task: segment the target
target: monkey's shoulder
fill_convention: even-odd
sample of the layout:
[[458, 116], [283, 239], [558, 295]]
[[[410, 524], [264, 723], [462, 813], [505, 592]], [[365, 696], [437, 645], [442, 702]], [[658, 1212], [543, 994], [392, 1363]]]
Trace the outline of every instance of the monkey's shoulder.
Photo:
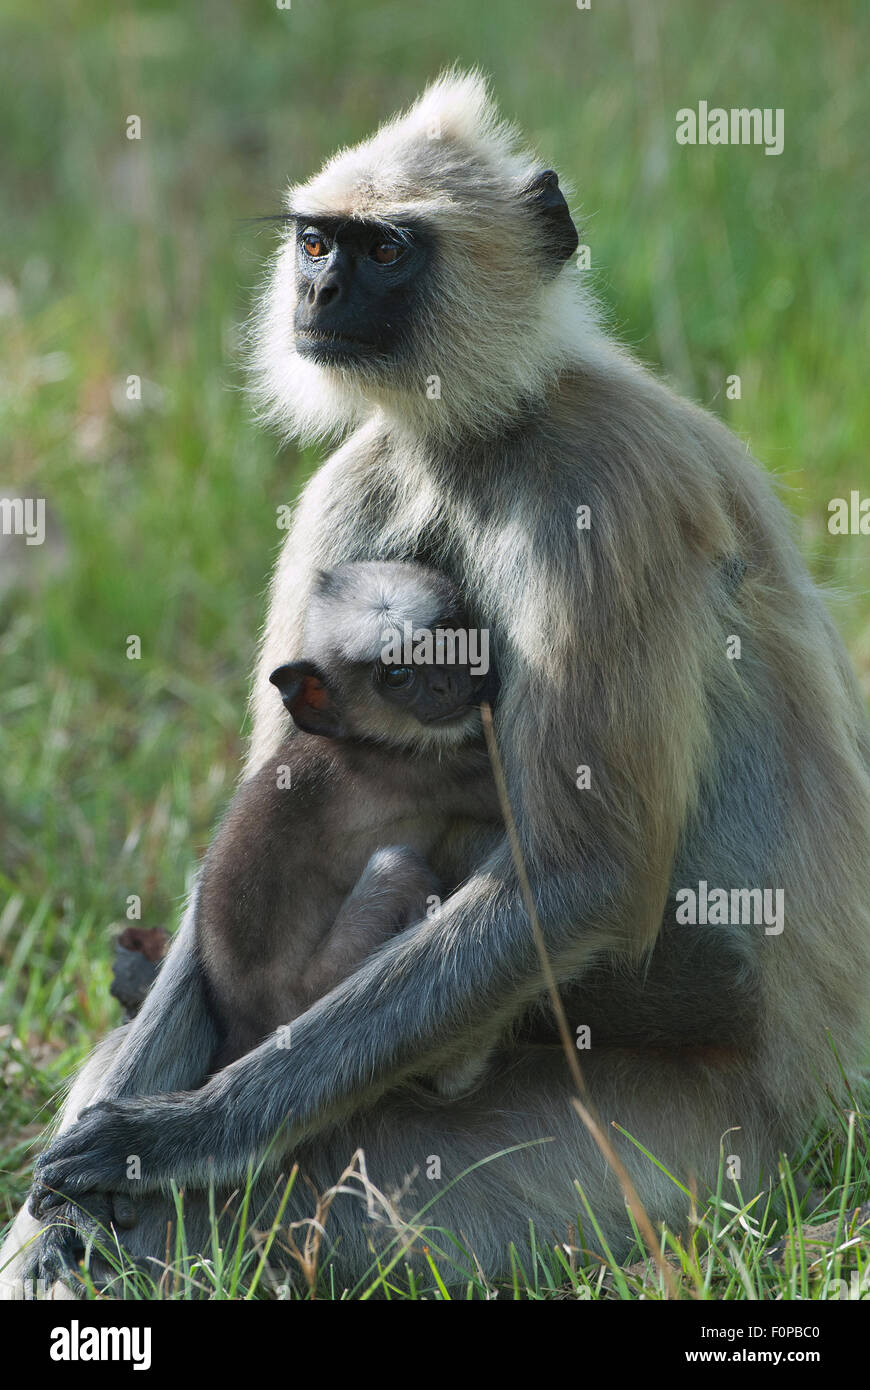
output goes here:
[[397, 794], [408, 797], [414, 788], [433, 781], [433, 775], [441, 779], [454, 779], [461, 775], [457, 758], [449, 756], [442, 763], [432, 754], [424, 756], [376, 742], [332, 739], [298, 731], [290, 737], [239, 787], [220, 828], [253, 839], [262, 837], [269, 827], [282, 835], [291, 824], [310, 827], [320, 819], [327, 820], [337, 804], [356, 794]]
[[251, 825], [259, 830], [265, 821], [280, 825], [300, 813], [311, 813], [338, 789], [348, 775], [348, 761], [343, 745], [337, 741], [302, 732], [298, 732], [287, 738], [250, 778], [240, 785], [227, 814], [227, 820]]
[[293, 881], [301, 870], [315, 871], [328, 850], [327, 835], [334, 806], [333, 792], [337, 783], [331, 742], [302, 734], [290, 739], [237, 789], [206, 854], [199, 887], [199, 922], [210, 937], [232, 928], [237, 918], [249, 915], [255, 908], [270, 912], [278, 886]]

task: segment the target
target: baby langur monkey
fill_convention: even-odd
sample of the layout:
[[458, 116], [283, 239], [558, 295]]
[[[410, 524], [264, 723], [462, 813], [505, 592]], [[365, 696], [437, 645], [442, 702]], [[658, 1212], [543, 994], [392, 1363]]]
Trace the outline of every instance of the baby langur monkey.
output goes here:
[[[239, 788], [205, 860], [196, 909], [197, 943], [222, 1040], [214, 1064], [217, 1070], [247, 1052], [342, 981], [392, 935], [424, 919], [432, 901], [452, 893], [498, 840], [501, 816], [482, 734], [479, 705], [494, 696], [496, 679], [485, 660], [468, 659], [474, 645], [459, 593], [447, 577], [414, 563], [348, 563], [318, 576], [307, 614], [304, 659], [279, 667], [271, 676], [296, 727], [276, 755]], [[470, 1088], [486, 1068], [486, 1055], [446, 1062], [433, 1079], [437, 1090], [450, 1097]], [[388, 639], [405, 638], [405, 665], [389, 660]], [[443, 642], [408, 646], [423, 631]]]

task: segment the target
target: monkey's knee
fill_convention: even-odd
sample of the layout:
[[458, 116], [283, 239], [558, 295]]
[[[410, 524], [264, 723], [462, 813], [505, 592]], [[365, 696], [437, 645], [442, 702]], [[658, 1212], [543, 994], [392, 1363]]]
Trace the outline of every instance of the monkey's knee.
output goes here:
[[440, 893], [440, 882], [424, 856], [410, 845], [395, 845], [377, 849], [369, 859], [358, 886], [391, 893], [408, 901], [421, 902], [425, 907], [425, 899], [430, 895]]
[[125, 1024], [108, 1034], [96, 1047], [75, 1077], [61, 1115], [59, 1132], [71, 1126], [80, 1112], [99, 1098], [100, 1089], [111, 1064], [129, 1029], [129, 1024]]
[[409, 845], [400, 844], [380, 848], [374, 851], [368, 861], [359, 881], [379, 879], [391, 880], [400, 876], [406, 878], [410, 875], [422, 878], [434, 879], [434, 875], [424, 856]]
[[38, 1253], [37, 1246], [41, 1227], [39, 1221], [31, 1215], [25, 1205], [19, 1211], [0, 1249], [0, 1301], [19, 1301], [30, 1296], [31, 1273], [35, 1268]]
[[436, 1094], [446, 1100], [454, 1100], [469, 1094], [476, 1089], [486, 1074], [490, 1057], [490, 1049], [485, 1049], [476, 1054], [456, 1063], [440, 1067], [430, 1079]]
[[0, 1249], [0, 1301], [57, 1301], [74, 1298], [74, 1294], [62, 1283], [53, 1277], [46, 1278], [41, 1267], [41, 1249], [45, 1228], [38, 1219], [33, 1217], [25, 1205], [18, 1213]]

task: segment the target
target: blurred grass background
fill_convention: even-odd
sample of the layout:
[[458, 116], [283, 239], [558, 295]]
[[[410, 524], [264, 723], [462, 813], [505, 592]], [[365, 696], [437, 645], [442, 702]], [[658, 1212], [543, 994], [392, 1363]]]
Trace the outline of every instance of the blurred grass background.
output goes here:
[[[447, 63], [481, 64], [505, 109], [576, 189], [597, 285], [620, 336], [688, 393], [722, 414], [785, 487], [814, 575], [839, 594], [834, 613], [870, 691], [870, 538], [828, 536], [827, 501], [857, 488], [870, 493], [867, 276], [870, 13], [862, 2], [704, 5], [696, 0], [616, 1], [579, 12], [569, 0], [473, 5], [293, 1], [292, 9], [224, 0], [129, 4], [76, 0], [43, 11], [22, 0], [4, 0], [0, 41], [0, 364], [0, 492], [47, 497], [54, 528], [45, 548], [6, 543], [0, 568], [0, 1071], [2, 1075], [0, 1219], [24, 1191], [27, 1144], [47, 1116], [46, 1102], [79, 1055], [119, 1017], [109, 992], [111, 944], [131, 893], [141, 896], [143, 926], [174, 925], [187, 877], [235, 783], [247, 687], [270, 567], [281, 538], [275, 508], [290, 501], [318, 459], [279, 447], [253, 424], [236, 358], [237, 339], [276, 233], [244, 219], [279, 210], [282, 185], [314, 169], [338, 144], [360, 138]], [[701, 99], [713, 105], [785, 108], [785, 149], [677, 147], [674, 112]], [[725, 376], [741, 374], [742, 400], [725, 400]], [[130, 374], [143, 378], [142, 404], [125, 399]], [[128, 115], [141, 116], [142, 140], [124, 138]], [[128, 635], [141, 637], [142, 660], [126, 659]]]

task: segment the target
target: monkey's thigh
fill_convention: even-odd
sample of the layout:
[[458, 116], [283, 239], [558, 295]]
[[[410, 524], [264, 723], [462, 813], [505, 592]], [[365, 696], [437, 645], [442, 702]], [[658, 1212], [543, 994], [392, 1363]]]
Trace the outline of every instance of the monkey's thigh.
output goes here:
[[[531, 1221], [539, 1244], [563, 1243], [593, 1252], [601, 1248], [583, 1202], [584, 1195], [609, 1245], [618, 1256], [627, 1255], [633, 1240], [620, 1183], [571, 1102], [576, 1095], [561, 1048], [529, 1045], [496, 1054], [489, 1077], [473, 1095], [446, 1103], [421, 1088], [400, 1089], [294, 1152], [300, 1169], [280, 1225], [313, 1219], [318, 1199], [337, 1183], [360, 1150], [364, 1153], [327, 1209], [321, 1260], [331, 1260], [339, 1287], [360, 1290], [393, 1255], [401, 1252], [398, 1264], [424, 1267], [423, 1245], [436, 1255], [445, 1281], [461, 1281], [478, 1266], [493, 1278], [509, 1271], [509, 1245], [527, 1249]], [[614, 1121], [659, 1158], [683, 1183], [695, 1182], [701, 1200], [716, 1183], [722, 1135], [733, 1125], [742, 1128], [726, 1139], [724, 1153], [740, 1156], [746, 1194], [769, 1159], [757, 1137], [764, 1131], [758, 1093], [746, 1068], [732, 1057], [717, 1066], [704, 1057], [675, 1059], [615, 1049], [584, 1059], [585, 1101], [620, 1157], [652, 1221], [680, 1231], [688, 1225], [689, 1205], [685, 1193], [613, 1126]], [[162, 1197], [138, 1202], [139, 1222], [121, 1237], [131, 1256], [162, 1260], [167, 1248], [167, 1225], [175, 1214]], [[188, 1251], [211, 1250], [208, 1198], [188, 1190], [185, 1194], [185, 1238]], [[248, 1218], [257, 1231], [267, 1230], [275, 1214], [281, 1180], [258, 1183]], [[298, 1281], [299, 1269], [280, 1233], [269, 1253], [269, 1267], [288, 1281]], [[215, 1204], [228, 1231], [237, 1211], [237, 1199], [219, 1193]], [[297, 1228], [293, 1235], [300, 1246], [306, 1231]], [[451, 1232], [465, 1249], [460, 1251], [444, 1232]]]
[[[334, 1182], [356, 1148], [364, 1149], [367, 1179], [411, 1229], [421, 1229], [415, 1246], [443, 1249], [460, 1278], [476, 1264], [494, 1278], [509, 1271], [509, 1245], [527, 1249], [531, 1221], [539, 1244], [564, 1243], [599, 1252], [600, 1244], [584, 1204], [584, 1195], [608, 1244], [617, 1255], [627, 1255], [633, 1240], [621, 1183], [572, 1103], [577, 1094], [561, 1047], [528, 1045], [497, 1052], [486, 1080], [473, 1094], [446, 1104], [431, 1100], [424, 1091], [396, 1091], [316, 1144], [304, 1146], [294, 1156], [319, 1192]], [[628, 1173], [652, 1221], [683, 1231], [688, 1225], [689, 1203], [682, 1189], [614, 1127], [614, 1121], [686, 1184], [695, 1183], [701, 1202], [716, 1185], [721, 1153], [739, 1157], [745, 1196], [775, 1166], [776, 1143], [768, 1151], [770, 1111], [745, 1062], [734, 1055], [646, 1055], [640, 1050], [610, 1049], [583, 1056], [584, 1099]], [[387, 1214], [356, 1196], [342, 1195], [333, 1204], [325, 1227], [338, 1271], [347, 1284], [362, 1278], [395, 1237]], [[437, 1228], [458, 1237], [469, 1253], [463, 1258]], [[312, 1215], [311, 1194], [299, 1188], [301, 1214]]]

